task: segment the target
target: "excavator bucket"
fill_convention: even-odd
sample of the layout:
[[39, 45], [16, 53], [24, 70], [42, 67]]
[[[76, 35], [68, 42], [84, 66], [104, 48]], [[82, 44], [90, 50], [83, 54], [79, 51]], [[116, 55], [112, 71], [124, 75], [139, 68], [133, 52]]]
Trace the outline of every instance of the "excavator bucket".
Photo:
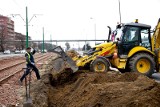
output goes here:
[[75, 62], [73, 61], [71, 57], [68, 56], [60, 46], [58, 46], [51, 51], [57, 54], [60, 55], [60, 59], [61, 58], [68, 63], [68, 64], [73, 71], [74, 72], [76, 72], [78, 69], [78, 67], [77, 67]]

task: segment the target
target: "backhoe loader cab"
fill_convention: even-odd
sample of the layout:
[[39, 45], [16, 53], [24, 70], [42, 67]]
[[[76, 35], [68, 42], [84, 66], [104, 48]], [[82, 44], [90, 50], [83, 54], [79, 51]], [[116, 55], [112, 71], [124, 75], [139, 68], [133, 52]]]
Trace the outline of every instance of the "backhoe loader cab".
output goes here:
[[124, 24], [121, 29], [122, 29], [122, 33], [120, 39], [119, 37], [118, 46], [118, 52], [120, 57], [123, 56], [124, 58], [124, 56], [128, 57], [127, 56], [131, 50], [135, 47], [140, 46], [145, 48], [151, 51], [152, 51], [151, 48], [151, 39], [150, 30], [151, 26], [143, 24], [137, 23], [126, 23], [128, 24]]

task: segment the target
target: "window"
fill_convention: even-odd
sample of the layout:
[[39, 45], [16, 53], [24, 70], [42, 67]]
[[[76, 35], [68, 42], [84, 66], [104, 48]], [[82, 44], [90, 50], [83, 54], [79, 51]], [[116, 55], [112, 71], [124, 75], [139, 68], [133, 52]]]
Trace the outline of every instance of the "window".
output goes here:
[[148, 34], [149, 29], [141, 29], [141, 33], [140, 31], [141, 35], [141, 39], [142, 43], [141, 41], [141, 46], [143, 46], [149, 49], [150, 49], [150, 43], [148, 38], [149, 34], [149, 32]]
[[117, 30], [113, 31], [110, 37], [110, 40], [114, 41], [112, 42], [119, 41], [121, 39], [122, 33], [122, 28], [118, 29], [115, 29]]
[[124, 36], [123, 41], [129, 42], [130, 41], [138, 41], [138, 38], [140, 34], [139, 33], [139, 28], [135, 27], [131, 27], [129, 26], [125, 28], [124, 32]]

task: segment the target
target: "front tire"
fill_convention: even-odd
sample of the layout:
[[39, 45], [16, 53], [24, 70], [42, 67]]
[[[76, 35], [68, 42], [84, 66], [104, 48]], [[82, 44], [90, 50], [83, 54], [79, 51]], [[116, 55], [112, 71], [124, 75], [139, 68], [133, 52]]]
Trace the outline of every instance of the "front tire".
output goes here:
[[151, 77], [154, 72], [155, 64], [153, 57], [151, 55], [144, 53], [140, 53], [135, 55], [129, 60], [129, 67], [132, 72], [137, 72], [141, 74], [145, 75], [149, 77]]
[[90, 66], [90, 70], [93, 72], [107, 72], [109, 69], [109, 63], [107, 59], [99, 58], [96, 59], [92, 62]]

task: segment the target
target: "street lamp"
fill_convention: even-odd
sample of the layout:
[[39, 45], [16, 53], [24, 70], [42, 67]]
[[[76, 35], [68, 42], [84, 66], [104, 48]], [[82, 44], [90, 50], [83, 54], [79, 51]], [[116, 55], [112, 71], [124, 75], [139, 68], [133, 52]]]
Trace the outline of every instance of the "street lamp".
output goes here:
[[[94, 26], [95, 39], [95, 46], [96, 44], [96, 22], [95, 20]], [[91, 19], [96, 20], [95, 19], [91, 17], [90, 19], [93, 20]]]
[[44, 27], [42, 28], [43, 32], [43, 38], [42, 49], [43, 54], [44, 52]]
[[121, 24], [121, 9], [120, 4], [120, 0], [118, 0], [119, 4], [119, 12], [120, 22]]

